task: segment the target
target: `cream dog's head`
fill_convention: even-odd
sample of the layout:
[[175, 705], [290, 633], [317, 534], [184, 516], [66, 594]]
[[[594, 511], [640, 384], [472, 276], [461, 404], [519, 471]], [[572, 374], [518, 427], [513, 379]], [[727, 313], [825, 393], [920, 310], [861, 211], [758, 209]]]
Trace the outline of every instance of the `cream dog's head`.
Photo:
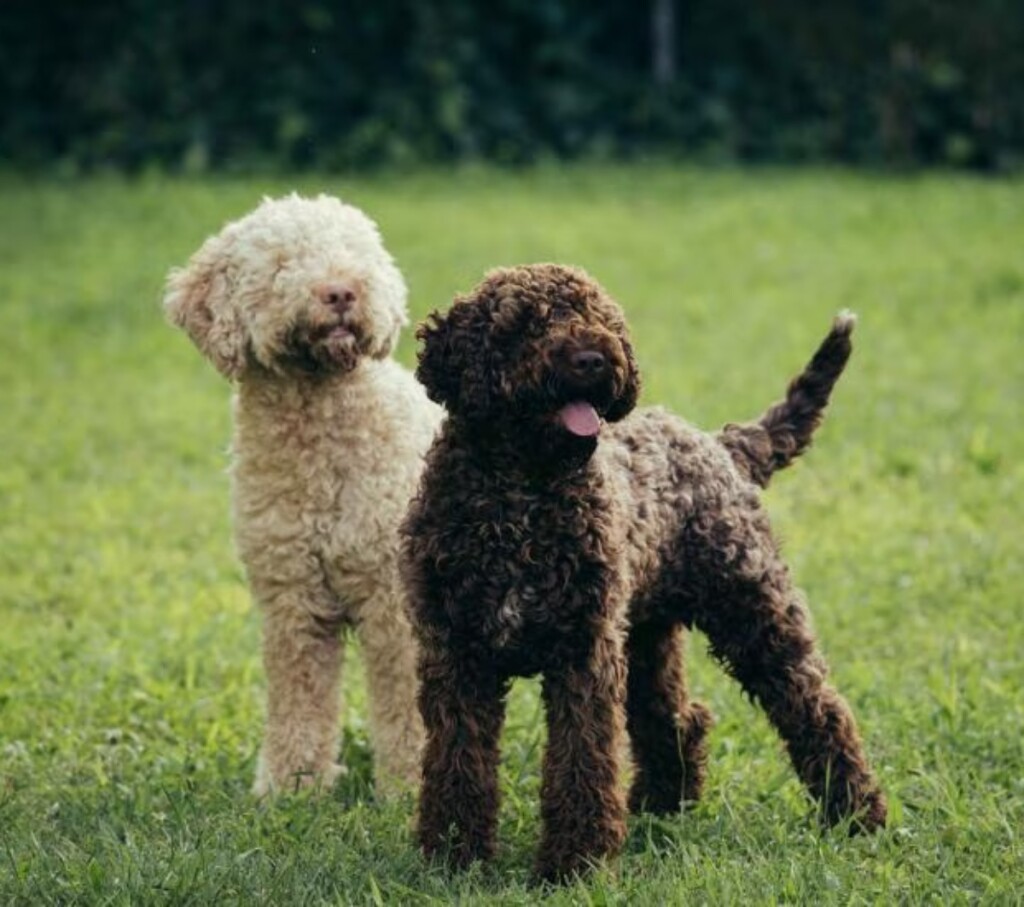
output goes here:
[[170, 321], [184, 329], [197, 346], [227, 378], [239, 379], [251, 368], [288, 376], [330, 374], [353, 370], [364, 357], [383, 358], [389, 354], [406, 319], [406, 289], [402, 276], [384, 247], [375, 223], [359, 210], [325, 194], [311, 200], [294, 194], [280, 199], [266, 199], [257, 209], [206, 240], [184, 268], [171, 270], [163, 302]]

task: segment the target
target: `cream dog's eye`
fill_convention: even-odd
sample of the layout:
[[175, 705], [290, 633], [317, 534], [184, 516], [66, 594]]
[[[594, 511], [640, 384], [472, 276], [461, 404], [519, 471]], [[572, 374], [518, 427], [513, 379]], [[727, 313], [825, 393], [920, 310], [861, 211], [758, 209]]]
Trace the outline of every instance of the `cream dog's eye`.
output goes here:
[[270, 277], [270, 281], [271, 285], [276, 287], [289, 271], [290, 260], [286, 259], [281, 259], [275, 265]]

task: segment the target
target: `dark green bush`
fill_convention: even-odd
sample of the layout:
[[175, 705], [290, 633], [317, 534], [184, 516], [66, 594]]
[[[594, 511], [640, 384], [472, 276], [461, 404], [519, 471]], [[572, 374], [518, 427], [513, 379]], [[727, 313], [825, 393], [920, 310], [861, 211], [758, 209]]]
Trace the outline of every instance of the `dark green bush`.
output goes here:
[[548, 0], [321, 2], [314, 0], [119, 0], [96, 2], [6, 0], [0, 7], [0, 158], [17, 163], [138, 168], [154, 162], [184, 168], [246, 166], [337, 167], [479, 158], [515, 163], [542, 156], [627, 155], [640, 151], [711, 155], [736, 160], [919, 163], [1000, 169], [1015, 165], [1024, 150], [1024, 5], [1017, 0], [842, 0], [824, 5], [788, 0], [673, 0], [675, 64], [670, 79], [652, 77], [652, 9], [623, 1]]

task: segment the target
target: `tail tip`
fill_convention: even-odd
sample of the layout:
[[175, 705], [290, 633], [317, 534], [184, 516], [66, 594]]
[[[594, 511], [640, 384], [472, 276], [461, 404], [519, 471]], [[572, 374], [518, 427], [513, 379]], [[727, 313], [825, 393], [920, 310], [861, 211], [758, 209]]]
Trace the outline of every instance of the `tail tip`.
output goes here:
[[833, 333], [844, 336], [848, 336], [852, 333], [857, 322], [857, 315], [849, 309], [843, 309], [836, 314], [833, 321], [832, 329]]

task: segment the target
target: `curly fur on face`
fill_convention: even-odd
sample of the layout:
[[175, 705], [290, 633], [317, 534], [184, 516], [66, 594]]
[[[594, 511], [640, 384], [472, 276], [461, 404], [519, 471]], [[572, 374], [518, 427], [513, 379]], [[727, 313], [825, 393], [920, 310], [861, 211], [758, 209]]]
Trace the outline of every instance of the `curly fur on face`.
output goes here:
[[[224, 375], [236, 379], [249, 367], [280, 373], [318, 373], [353, 369], [361, 357], [383, 358], [391, 352], [401, 327], [407, 323], [405, 282], [380, 240], [376, 225], [362, 211], [326, 195], [307, 200], [294, 194], [280, 199], [267, 199], [255, 210], [208, 239], [183, 269], [171, 271], [164, 304], [171, 320], [183, 329]], [[334, 284], [350, 290], [353, 302], [343, 311], [325, 304], [318, 294]]]
[[342, 769], [336, 764], [343, 629], [354, 627], [362, 646], [370, 697], [370, 725], [378, 786], [385, 792], [416, 784], [423, 733], [415, 703], [415, 642], [406, 614], [398, 566], [398, 528], [441, 415], [411, 374], [387, 357], [405, 317], [405, 286], [373, 223], [360, 211], [326, 195], [311, 200], [293, 196], [264, 203], [205, 242], [186, 267], [170, 274], [165, 302], [167, 312], [223, 374], [237, 381], [233, 440], [234, 526], [237, 546], [263, 617], [264, 664], [267, 676], [267, 721], [254, 790], [259, 794], [330, 783]]
[[[417, 833], [422, 848], [459, 866], [494, 853], [499, 739], [511, 677], [542, 673], [548, 732], [541, 792], [543, 835], [535, 870], [544, 879], [561, 879], [620, 849], [627, 808], [670, 814], [702, 793], [710, 712], [687, 695], [681, 657], [687, 628], [706, 632], [713, 652], [768, 714], [827, 823], [854, 816], [854, 830], [884, 825], [886, 803], [869, 769], [847, 703], [828, 685], [801, 596], [793, 589], [756, 488], [806, 448], [850, 351], [851, 318], [841, 317], [806, 371], [790, 385], [786, 398], [758, 420], [710, 435], [659, 409], [634, 410], [639, 381], [622, 313], [584, 272], [549, 264], [495, 271], [473, 292], [422, 326], [419, 375], [432, 398], [448, 407], [449, 418], [428, 456], [421, 484], [403, 527], [403, 567], [415, 628], [421, 641], [419, 702], [427, 732]], [[619, 740], [628, 733], [636, 769], [628, 800], [618, 788]]]
[[[619, 421], [635, 406], [641, 383], [620, 309], [584, 272], [553, 265], [527, 267], [493, 270], [471, 297], [458, 297], [445, 317], [435, 313], [416, 330], [423, 345], [416, 374], [433, 400], [446, 406], [454, 418], [470, 426], [480, 444], [499, 449], [505, 437], [530, 437], [530, 453], [537, 462], [566, 458], [585, 459], [593, 453], [596, 437], [566, 433], [559, 418], [560, 408], [575, 401], [588, 403], [607, 422]], [[571, 368], [572, 358], [586, 350], [602, 356], [606, 365], [600, 373], [576, 375]]]

